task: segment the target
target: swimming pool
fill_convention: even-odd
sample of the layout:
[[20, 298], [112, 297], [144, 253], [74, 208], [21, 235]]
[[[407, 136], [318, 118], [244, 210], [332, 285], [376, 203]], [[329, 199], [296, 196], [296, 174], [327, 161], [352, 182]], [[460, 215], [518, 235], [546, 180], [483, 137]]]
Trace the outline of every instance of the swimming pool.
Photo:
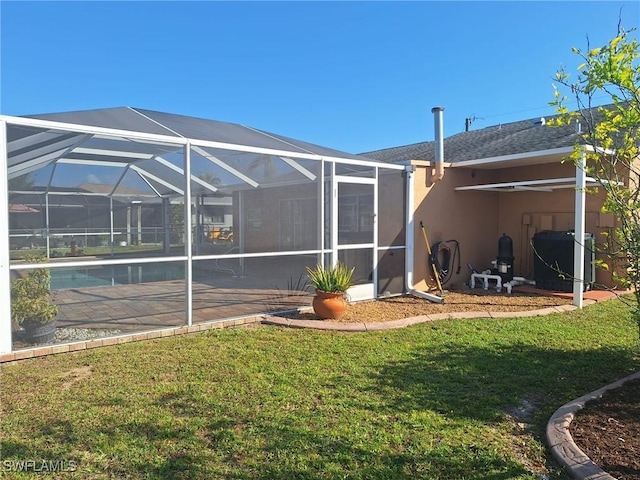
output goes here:
[[111, 286], [185, 279], [184, 267], [182, 263], [151, 263], [149, 264], [121, 265], [114, 265], [99, 267], [63, 268], [50, 269], [51, 277], [51, 290], [59, 290], [77, 288], [85, 288]]

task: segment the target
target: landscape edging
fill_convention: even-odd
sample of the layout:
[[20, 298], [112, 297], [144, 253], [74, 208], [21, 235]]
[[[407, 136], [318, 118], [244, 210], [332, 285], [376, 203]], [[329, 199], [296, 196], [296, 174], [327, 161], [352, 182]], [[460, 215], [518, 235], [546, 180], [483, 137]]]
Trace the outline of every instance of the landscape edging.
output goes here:
[[404, 328], [411, 325], [439, 320], [452, 319], [497, 318], [531, 317], [564, 312], [578, 308], [572, 305], [560, 305], [562, 306], [549, 307], [541, 309], [507, 312], [492, 312], [484, 311], [456, 312], [422, 315], [403, 319], [378, 322], [334, 322], [326, 320], [308, 320], [292, 319], [284, 316], [270, 315], [262, 317], [262, 324], [293, 328], [308, 328], [320, 330], [355, 332], [363, 332], [377, 330], [384, 330], [400, 328]]
[[567, 403], [560, 407], [551, 417], [547, 424], [546, 433], [547, 442], [554, 458], [558, 461], [573, 478], [580, 480], [617, 480], [598, 466], [576, 445], [571, 435], [569, 427], [577, 412], [583, 408], [590, 401], [601, 398], [605, 392], [619, 387], [628, 381], [640, 378], [640, 370], [619, 380]]

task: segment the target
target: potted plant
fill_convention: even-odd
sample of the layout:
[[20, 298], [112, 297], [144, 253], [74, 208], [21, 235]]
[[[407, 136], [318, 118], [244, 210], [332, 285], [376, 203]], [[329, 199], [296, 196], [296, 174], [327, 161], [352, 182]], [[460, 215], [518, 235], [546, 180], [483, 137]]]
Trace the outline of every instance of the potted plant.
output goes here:
[[313, 268], [309, 267], [306, 268], [311, 283], [316, 290], [316, 295], [313, 300], [312, 305], [317, 316], [323, 319], [338, 319], [342, 317], [347, 307], [346, 296], [346, 292], [351, 285], [355, 267], [349, 268], [342, 263], [338, 262], [335, 266], [324, 266], [320, 264]]
[[[51, 299], [50, 292], [50, 271], [45, 268], [39, 268], [29, 271], [26, 275], [14, 280], [11, 286], [11, 312], [12, 322], [24, 329], [25, 340], [30, 343], [48, 343], [54, 339], [58, 309]], [[24, 257], [29, 263], [43, 263], [47, 260], [44, 256], [33, 255]]]

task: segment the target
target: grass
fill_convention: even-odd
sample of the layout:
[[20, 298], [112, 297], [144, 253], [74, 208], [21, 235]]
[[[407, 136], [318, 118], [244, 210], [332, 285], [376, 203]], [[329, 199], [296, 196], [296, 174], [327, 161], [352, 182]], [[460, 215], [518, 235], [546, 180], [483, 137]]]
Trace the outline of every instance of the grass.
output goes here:
[[69, 471], [50, 474], [48, 478], [225, 479], [537, 479], [542, 472], [554, 478], [565, 478], [547, 462], [544, 435], [544, 424], [558, 406], [640, 368], [638, 332], [627, 307], [615, 300], [574, 312], [532, 318], [441, 321], [394, 331], [348, 334], [266, 327], [222, 330], [28, 360], [2, 367], [2, 478], [32, 478], [32, 474], [16, 472], [21, 461], [32, 461], [31, 470], [40, 469], [43, 459]]

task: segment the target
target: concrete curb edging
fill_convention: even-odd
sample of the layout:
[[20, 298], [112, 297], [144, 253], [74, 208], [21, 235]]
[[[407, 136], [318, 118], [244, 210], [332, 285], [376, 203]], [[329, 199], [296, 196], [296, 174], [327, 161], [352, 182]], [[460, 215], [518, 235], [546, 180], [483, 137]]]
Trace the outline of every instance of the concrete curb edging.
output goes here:
[[379, 322], [335, 322], [324, 320], [307, 320], [293, 319], [282, 316], [272, 315], [263, 317], [262, 324], [293, 328], [307, 328], [319, 330], [325, 330], [349, 332], [361, 332], [385, 330], [404, 328], [411, 325], [439, 320], [462, 319], [531, 317], [564, 312], [577, 309], [574, 305], [561, 305], [542, 309], [507, 312], [484, 312], [480, 311], [441, 313], [417, 316], [403, 319]]
[[583, 452], [577, 447], [569, 431], [569, 427], [577, 412], [583, 408], [587, 402], [598, 399], [607, 391], [620, 387], [629, 380], [640, 379], [640, 371], [578, 398], [560, 407], [552, 416], [547, 424], [546, 433], [547, 442], [554, 458], [564, 467], [571, 477], [580, 480], [616, 480], [615, 478], [600, 468]]

